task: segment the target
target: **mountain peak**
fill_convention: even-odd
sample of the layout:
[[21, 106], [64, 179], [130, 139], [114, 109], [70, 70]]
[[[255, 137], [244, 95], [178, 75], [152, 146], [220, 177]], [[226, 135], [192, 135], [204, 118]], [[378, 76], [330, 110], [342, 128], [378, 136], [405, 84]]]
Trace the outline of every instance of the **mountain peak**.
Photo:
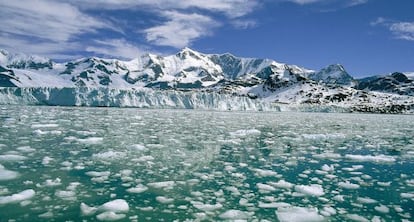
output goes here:
[[316, 81], [320, 81], [326, 83], [331, 84], [350, 85], [354, 79], [348, 73], [345, 69], [343, 65], [339, 64], [331, 64], [326, 67], [321, 69], [319, 72], [315, 73], [309, 75], [309, 78]]

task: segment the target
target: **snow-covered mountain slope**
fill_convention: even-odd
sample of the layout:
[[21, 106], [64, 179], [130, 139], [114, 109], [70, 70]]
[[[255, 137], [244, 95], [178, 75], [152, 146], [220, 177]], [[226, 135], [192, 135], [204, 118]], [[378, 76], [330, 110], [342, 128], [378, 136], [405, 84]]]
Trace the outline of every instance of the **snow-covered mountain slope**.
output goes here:
[[362, 90], [369, 90], [383, 92], [394, 93], [402, 95], [409, 95], [414, 96], [414, 80], [410, 74], [407, 75], [403, 73], [395, 72], [389, 75], [379, 76], [375, 76], [366, 78], [359, 80], [357, 85], [355, 88]]
[[[56, 90], [44, 90], [45, 87], [52, 88], [71, 88], [77, 92], [76, 88], [99, 89], [91, 93], [86, 93], [88, 97], [94, 95], [120, 96], [126, 93], [106, 93], [111, 91], [123, 89], [129, 95], [137, 89], [151, 88], [155, 89], [219, 93], [220, 95], [229, 94], [247, 97], [280, 104], [288, 104], [298, 106], [336, 106], [351, 111], [393, 112], [394, 108], [403, 112], [412, 109], [414, 91], [414, 73], [397, 73], [381, 76], [376, 76], [358, 80], [349, 75], [343, 66], [338, 64], [330, 65], [319, 71], [314, 71], [294, 65], [283, 64], [269, 59], [240, 58], [230, 54], [206, 54], [185, 48], [176, 54], [165, 56], [146, 54], [129, 61], [123, 61], [115, 59], [104, 59], [95, 57], [78, 59], [64, 63], [57, 63], [45, 58], [11, 53], [0, 49], [0, 87], [31, 87], [32, 92], [58, 93]], [[86, 95], [83, 93], [73, 93], [77, 95]], [[140, 97], [133, 96], [130, 98], [139, 99]], [[123, 104], [123, 102], [117, 102], [113, 104]]]
[[347, 73], [345, 69], [342, 65], [338, 64], [334, 64], [326, 67], [315, 73], [312, 73], [307, 77], [318, 82], [320, 81], [327, 84], [349, 85], [353, 84], [353, 77]]

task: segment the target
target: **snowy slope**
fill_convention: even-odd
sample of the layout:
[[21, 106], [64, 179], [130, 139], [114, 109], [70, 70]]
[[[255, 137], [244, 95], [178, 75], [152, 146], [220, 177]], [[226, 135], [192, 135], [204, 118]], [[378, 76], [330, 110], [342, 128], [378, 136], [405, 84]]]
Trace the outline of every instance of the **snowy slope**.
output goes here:
[[[299, 66], [280, 63], [270, 59], [240, 58], [228, 53], [222, 54], [206, 54], [185, 48], [176, 54], [165, 56], [146, 54], [129, 61], [125, 61], [114, 59], [104, 59], [95, 57], [78, 59], [64, 63], [55, 63], [49, 59], [36, 56], [32, 56], [0, 50], [0, 87], [32, 87], [35, 93], [35, 88], [42, 88], [47, 87], [100, 89], [87, 95], [100, 94], [96, 91], [124, 89], [132, 92], [136, 89], [150, 88], [167, 90], [215, 92], [220, 94], [237, 95], [279, 104], [323, 106], [330, 105], [339, 106], [348, 110], [364, 111], [386, 112], [394, 110], [409, 110], [413, 103], [414, 87], [414, 73], [397, 73], [360, 79], [354, 79], [341, 64], [330, 65], [318, 71], [310, 70]], [[101, 92], [102, 95], [112, 96], [119, 96], [119, 94]], [[389, 107], [385, 111], [379, 108]], [[51, 89], [51, 93], [58, 92]]]

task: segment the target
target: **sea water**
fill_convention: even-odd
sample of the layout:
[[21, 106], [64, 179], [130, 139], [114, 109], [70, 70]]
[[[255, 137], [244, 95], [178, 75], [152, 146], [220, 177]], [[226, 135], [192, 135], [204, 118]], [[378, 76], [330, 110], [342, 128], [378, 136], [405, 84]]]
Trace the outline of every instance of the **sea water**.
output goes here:
[[187, 110], [170, 110], [68, 107], [0, 106], [0, 221], [205, 221], [235, 220], [242, 221], [414, 221], [414, 115], [389, 115], [271, 112], [222, 112]]

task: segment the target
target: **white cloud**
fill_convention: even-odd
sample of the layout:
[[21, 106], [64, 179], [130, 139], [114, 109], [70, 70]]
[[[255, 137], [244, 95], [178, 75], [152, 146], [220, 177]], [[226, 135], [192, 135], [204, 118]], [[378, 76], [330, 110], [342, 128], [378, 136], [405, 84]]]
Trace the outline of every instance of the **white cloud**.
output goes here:
[[288, 0], [288, 1], [298, 4], [302, 5], [315, 3], [324, 1], [326, 0]]
[[119, 57], [127, 59], [131, 59], [136, 58], [140, 55], [145, 53], [144, 52], [150, 51], [148, 49], [144, 47], [140, 48], [128, 42], [124, 39], [108, 39], [104, 40], [95, 40], [96, 45], [94, 46], [87, 46], [86, 51], [95, 53], [96, 54], [103, 55], [111, 57]]
[[402, 22], [384, 18], [383, 17], [379, 17], [374, 21], [370, 23], [373, 27], [378, 25], [386, 27], [387, 29], [393, 33], [396, 38], [406, 40], [414, 41], [414, 22]]
[[394, 23], [389, 27], [390, 31], [392, 31], [397, 38], [407, 40], [414, 41], [414, 22], [397, 22], [399, 23]]
[[97, 29], [102, 28], [111, 28], [107, 24], [83, 13], [73, 6], [66, 3], [43, 0], [32, 1], [28, 0], [20, 0], [18, 1], [0, 1], [0, 9], [1, 7], [0, 19], [3, 32], [23, 36], [32, 37], [59, 42], [65, 42], [78, 35], [85, 33], [93, 32]]
[[253, 11], [257, 5], [259, 5], [258, 1], [250, 0], [183, 0], [179, 1], [175, 0], [73, 0], [68, 2], [76, 2], [81, 7], [91, 9], [105, 9], [109, 10], [114, 9], [131, 9], [133, 8], [138, 9], [143, 8], [145, 9], [158, 11], [163, 10], [185, 10], [195, 8], [203, 10], [211, 11], [216, 12], [223, 13], [231, 18], [235, 18], [243, 16]]
[[301, 5], [305, 5], [317, 3], [323, 3], [337, 5], [341, 8], [344, 8], [351, 7], [363, 4], [368, 3], [369, 0], [285, 0], [287, 1], [295, 3]]
[[207, 16], [195, 13], [189, 14], [182, 13], [175, 11], [165, 11], [160, 14], [168, 20], [162, 24], [144, 30], [146, 37], [147, 41], [151, 42], [157, 45], [166, 46], [171, 46], [177, 48], [182, 48], [190, 45], [192, 41], [198, 38], [212, 34], [211, 33], [211, 29], [212, 29], [220, 25], [220, 24], [211, 18]]
[[245, 19], [237, 19], [232, 21], [231, 20], [231, 24], [236, 28], [241, 29], [246, 29], [253, 28], [257, 26], [257, 22], [253, 20]]

